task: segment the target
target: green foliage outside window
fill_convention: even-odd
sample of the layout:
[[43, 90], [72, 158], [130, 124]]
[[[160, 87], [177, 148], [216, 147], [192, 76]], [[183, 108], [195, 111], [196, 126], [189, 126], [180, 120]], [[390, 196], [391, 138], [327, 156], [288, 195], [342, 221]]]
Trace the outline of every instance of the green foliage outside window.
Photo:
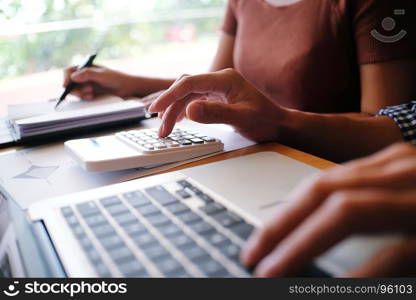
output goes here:
[[[226, 0], [0, 0], [0, 78], [8, 78], [30, 73], [45, 71], [50, 69], [63, 67], [73, 63], [97, 48], [101, 48], [100, 59], [112, 59], [139, 56], [143, 53], [151, 51], [155, 45], [163, 45], [167, 47], [167, 52], [170, 43], [183, 42], [196, 42], [201, 39], [208, 38], [213, 38], [219, 26]], [[49, 29], [44, 32], [30, 32], [31, 28], [37, 28], [39, 24], [47, 25]], [[187, 29], [192, 35], [187, 39], [182, 40], [175, 35], [180, 36], [184, 32], [186, 37]], [[15, 33], [23, 23], [29, 32]], [[74, 28], [59, 29], [62, 24]]]

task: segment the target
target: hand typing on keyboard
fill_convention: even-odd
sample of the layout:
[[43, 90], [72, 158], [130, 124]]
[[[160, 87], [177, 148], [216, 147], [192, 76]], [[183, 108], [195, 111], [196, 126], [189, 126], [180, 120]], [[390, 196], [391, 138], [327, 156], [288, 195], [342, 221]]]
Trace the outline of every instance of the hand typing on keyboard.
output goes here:
[[[310, 180], [296, 189], [288, 202], [293, 203], [283, 210], [266, 226], [254, 234], [244, 249], [242, 258], [247, 265], [256, 266], [256, 274], [261, 277], [292, 276], [312, 262], [320, 253], [324, 253], [349, 236], [360, 234], [379, 236], [386, 233], [404, 234], [402, 239], [386, 245], [368, 258], [360, 265], [343, 276], [350, 277], [395, 277], [414, 276], [416, 246], [414, 233], [416, 228], [415, 214], [416, 208], [416, 150], [414, 146], [404, 144], [392, 147], [367, 159], [362, 159], [331, 170]], [[366, 244], [358, 245], [357, 251], [366, 251]], [[351, 256], [355, 257], [354, 251]]]

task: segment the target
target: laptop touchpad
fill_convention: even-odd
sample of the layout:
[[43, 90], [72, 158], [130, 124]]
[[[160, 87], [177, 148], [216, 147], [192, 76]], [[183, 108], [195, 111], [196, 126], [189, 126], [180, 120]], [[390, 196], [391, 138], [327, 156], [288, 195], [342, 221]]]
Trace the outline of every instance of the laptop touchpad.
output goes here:
[[298, 183], [306, 177], [320, 171], [317, 169], [287, 157], [273, 152], [263, 152], [188, 169], [180, 172], [192, 178], [232, 203], [234, 205], [252, 217], [258, 222], [262, 223], [284, 204], [284, 197], [295, 188]]

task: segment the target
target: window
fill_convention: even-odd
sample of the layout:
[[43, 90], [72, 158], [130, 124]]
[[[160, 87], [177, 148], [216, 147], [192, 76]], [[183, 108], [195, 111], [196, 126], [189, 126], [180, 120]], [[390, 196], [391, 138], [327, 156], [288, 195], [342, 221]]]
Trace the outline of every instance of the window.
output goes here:
[[0, 87], [1, 111], [6, 103], [14, 103], [27, 101], [42, 100], [46, 97], [55, 97], [61, 90], [61, 68], [77, 63], [97, 48], [99, 52], [98, 63], [132, 73], [162, 76], [177, 76], [183, 73], [198, 73], [207, 70], [216, 48], [219, 26], [224, 10], [225, 0], [141, 0], [137, 1], [121, 0], [1, 0], [0, 6]]

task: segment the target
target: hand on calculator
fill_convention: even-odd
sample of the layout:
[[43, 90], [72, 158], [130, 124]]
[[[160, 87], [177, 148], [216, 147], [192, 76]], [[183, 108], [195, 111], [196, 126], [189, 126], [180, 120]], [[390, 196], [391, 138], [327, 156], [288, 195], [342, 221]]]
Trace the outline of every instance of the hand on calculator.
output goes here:
[[143, 167], [159, 166], [168, 163], [187, 160], [219, 152], [224, 149], [224, 144], [218, 139], [187, 128], [176, 128], [167, 138], [159, 138], [157, 129], [148, 129], [125, 131], [119, 132], [112, 136], [74, 140], [65, 143], [66, 150], [76, 161], [88, 171], [97, 172], [103, 172]]

